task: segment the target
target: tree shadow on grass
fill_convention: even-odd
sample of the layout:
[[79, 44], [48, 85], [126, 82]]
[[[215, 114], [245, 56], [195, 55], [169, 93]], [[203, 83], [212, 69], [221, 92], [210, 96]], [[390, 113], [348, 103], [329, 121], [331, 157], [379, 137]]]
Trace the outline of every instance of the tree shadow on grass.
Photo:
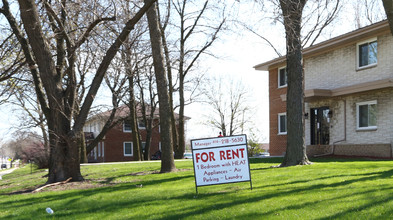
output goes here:
[[[42, 192], [35, 194], [27, 194], [32, 196], [29, 196], [28, 198], [16, 200], [14, 201], [0, 200], [0, 207], [4, 207], [5, 209], [9, 208], [13, 208], [22, 207], [28, 205], [34, 205], [38, 204], [43, 201], [48, 202], [55, 201], [62, 198], [67, 198], [69, 199], [74, 197], [79, 199], [85, 197], [91, 196], [102, 193], [109, 193], [113, 192], [126, 191], [138, 187], [133, 183], [121, 183], [113, 185], [98, 188], [83, 190], [73, 190], [60, 192], [60, 195], [56, 193], [51, 195], [41, 196], [42, 194], [47, 192]], [[193, 177], [193, 175], [188, 175], [184, 176], [180, 176], [165, 178], [161, 178], [156, 180], [152, 180], [140, 181], [145, 186], [151, 186], [158, 185], [170, 182], [173, 182]], [[17, 194], [13, 196], [18, 196]]]
[[[222, 203], [213, 205], [215, 207], [204, 207], [203, 210], [196, 210], [188, 212], [184, 212], [180, 214], [172, 214], [168, 216], [168, 219], [180, 219], [192, 216], [201, 214], [207, 212], [214, 211], [239, 205], [245, 203], [249, 203], [258, 202], [269, 199], [285, 196], [291, 195], [291, 194], [295, 195], [299, 193], [307, 191], [320, 190], [331, 188], [340, 187], [351, 184], [357, 182], [369, 181], [379, 179], [391, 178], [393, 174], [393, 169], [386, 171], [378, 172], [374, 172], [366, 174], [360, 175], [351, 175], [354, 176], [358, 176], [373, 175], [334, 183], [330, 184], [317, 184], [305, 187], [297, 188], [291, 190], [280, 192], [276, 192], [268, 194], [263, 196], [251, 198], [242, 199], [238, 199], [234, 201], [226, 202], [218, 201]], [[281, 210], [290, 209], [298, 209], [303, 208], [308, 205], [315, 204], [315, 202], [311, 202], [307, 203], [303, 203], [299, 205], [286, 206], [283, 208], [277, 209], [263, 214], [273, 214]], [[338, 216], [333, 215], [328, 218], [333, 218], [343, 216], [352, 210], [348, 210], [345, 212], [335, 214]], [[375, 205], [371, 201], [370, 203], [361, 207], [363, 209]], [[346, 198], [350, 195], [341, 195], [335, 199]], [[353, 193], [351, 196], [360, 195], [368, 192], [366, 192]], [[380, 201], [379, 203], [382, 203], [393, 199], [393, 198], [388, 198]], [[389, 190], [393, 189], [393, 187], [389, 187], [382, 190]], [[373, 190], [369, 190], [370, 193], [375, 191]]]
[[[64, 207], [67, 211], [61, 210], [56, 213], [55, 217], [65, 217], [78, 219], [78, 214], [72, 214], [72, 216], [68, 213], [76, 213], [81, 210], [75, 204], [86, 197], [101, 194], [119, 192], [127, 195], [125, 200], [119, 199], [114, 203], [104, 200], [98, 200], [86, 208], [83, 212], [91, 213], [93, 218], [95, 212], [102, 212], [110, 214], [125, 209], [136, 209], [155, 204], [170, 204], [171, 202], [186, 201], [191, 201], [197, 199], [207, 199], [210, 197], [226, 194], [230, 194], [233, 192], [225, 192], [201, 194], [196, 198], [194, 193], [183, 193], [178, 196], [163, 196], [153, 194], [141, 197], [133, 196], [138, 194], [136, 190], [144, 190], [144, 188], [136, 188], [135, 183], [124, 183], [106, 187], [85, 190], [71, 191], [67, 191], [43, 196], [39, 194], [12, 201], [8, 199], [0, 200], [0, 207], [5, 210], [31, 205], [37, 207], [34, 213], [22, 213], [21, 218], [31, 218], [32, 214], [39, 213], [43, 205], [41, 203], [48, 203], [64, 199]], [[232, 196], [230, 200], [220, 200], [212, 206], [193, 206], [188, 209], [184, 209], [181, 207], [172, 207], [159, 216], [150, 216], [152, 212], [147, 212], [134, 217], [139, 219], [154, 218], [178, 219], [180, 219], [218, 210], [222, 210], [246, 203], [255, 203], [270, 199], [288, 196], [308, 191], [327, 190], [340, 190], [335, 187], [342, 187], [353, 183], [371, 181], [381, 179], [392, 178], [393, 174], [393, 169], [385, 171], [351, 175], [333, 175], [325, 177], [308, 180], [296, 181], [279, 185], [293, 184], [333, 178], [342, 176], [343, 177], [354, 178], [338, 182], [330, 183], [320, 183], [307, 186], [288, 188], [288, 190], [281, 190], [251, 197], [244, 198]], [[153, 180], [142, 180], [141, 182], [144, 186], [151, 187], [160, 187], [161, 184], [176, 184], [177, 181], [183, 181], [189, 178], [193, 178], [193, 174], [179, 176], [175, 176], [163, 174], [161, 179]], [[315, 204], [315, 202], [306, 202], [296, 205], [290, 205], [262, 213], [265, 215], [273, 215], [278, 212], [288, 209], [300, 209], [309, 205]], [[329, 218], [341, 218], [356, 211], [349, 209], [338, 213], [333, 213]], [[341, 195], [335, 198], [330, 198], [331, 201], [363, 193], [369, 193], [373, 190], [369, 190], [349, 195]], [[371, 202], [355, 208], [367, 209], [375, 204]], [[390, 200], [390, 198], [379, 199], [376, 204], [381, 204]], [[11, 214], [4, 219], [11, 219], [15, 216]], [[264, 188], [269, 187], [268, 185], [263, 185], [255, 188]], [[379, 190], [391, 190], [391, 187], [385, 188]], [[129, 175], [118, 175], [120, 176], [130, 176]], [[330, 199], [320, 201], [325, 202]], [[172, 190], [176, 190], [175, 186]]]

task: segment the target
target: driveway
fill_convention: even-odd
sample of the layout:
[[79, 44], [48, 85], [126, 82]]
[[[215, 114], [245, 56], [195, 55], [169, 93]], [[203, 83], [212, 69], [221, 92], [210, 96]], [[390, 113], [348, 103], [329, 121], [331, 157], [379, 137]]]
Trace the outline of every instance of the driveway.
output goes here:
[[10, 168], [12, 169], [3, 170], [5, 171], [0, 171], [0, 180], [2, 180], [2, 176], [13, 172], [15, 169], [18, 169], [16, 168]]

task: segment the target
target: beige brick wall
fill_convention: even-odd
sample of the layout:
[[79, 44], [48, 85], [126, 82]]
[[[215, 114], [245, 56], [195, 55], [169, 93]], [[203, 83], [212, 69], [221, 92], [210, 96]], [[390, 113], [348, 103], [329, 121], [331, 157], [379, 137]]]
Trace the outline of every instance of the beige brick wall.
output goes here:
[[[375, 90], [368, 92], [361, 93], [328, 99], [307, 103], [306, 108], [306, 112], [310, 112], [310, 109], [325, 106], [329, 106], [332, 111], [333, 109], [333, 115], [330, 122], [330, 144], [393, 144], [393, 88], [386, 88], [388, 89]], [[375, 130], [361, 131], [357, 130], [356, 105], [359, 102], [371, 101], [376, 99], [377, 103], [377, 129]], [[309, 118], [306, 122], [306, 144], [310, 146], [310, 121]], [[344, 110], [346, 111], [346, 115], [344, 114]], [[341, 140], [346, 139], [345, 142]]]
[[[370, 144], [381, 144], [384, 146], [393, 146], [393, 88], [383, 89], [309, 102], [305, 106], [305, 111], [309, 113], [310, 118], [310, 109], [324, 106], [328, 106], [333, 112], [333, 116], [330, 123], [330, 144], [358, 146], [358, 145], [371, 146]], [[309, 58], [304, 58], [305, 80], [305, 90], [312, 89], [333, 89], [382, 79], [393, 78], [393, 37], [389, 34], [385, 34], [377, 37], [378, 45], [378, 62], [376, 66], [370, 68], [359, 70], [356, 69], [356, 43], [319, 55]], [[280, 95], [287, 93], [285, 88], [277, 89], [277, 69], [269, 70], [270, 122], [270, 149], [272, 155], [279, 155], [285, 152], [286, 140], [286, 135], [277, 135], [277, 114], [286, 111], [285, 102], [281, 102]], [[356, 103], [368, 101], [377, 100], [377, 107], [378, 111], [377, 118], [377, 129], [372, 131], [358, 131], [356, 128]], [[305, 123], [305, 131], [306, 145], [310, 145], [310, 119], [307, 119]], [[316, 151], [324, 152], [323, 148]], [[368, 39], [361, 39], [358, 41], [363, 41]]]
[[389, 144], [371, 144], [369, 145], [339, 145], [335, 146], [334, 151], [334, 155], [353, 156], [361, 156], [374, 157], [391, 158], [391, 145]]
[[377, 66], [371, 68], [360, 70], [356, 70], [356, 58], [357, 60], [356, 51], [356, 41], [351, 45], [313, 57], [304, 59], [305, 73], [305, 89], [330, 89], [339, 88], [356, 84], [373, 81], [381, 79], [392, 78], [393, 76], [393, 64], [392, 60], [393, 54], [393, 36], [388, 34], [377, 37], [378, 47], [378, 53], [377, 57], [378, 61]]
[[385, 144], [351, 145], [347, 145], [335, 145], [334, 147], [331, 145], [323, 145], [319, 146], [315, 145], [310, 145], [306, 148], [308, 157], [312, 157], [325, 154], [331, 154], [337, 156], [354, 156], [367, 157], [388, 158], [392, 158], [392, 149], [390, 144]]

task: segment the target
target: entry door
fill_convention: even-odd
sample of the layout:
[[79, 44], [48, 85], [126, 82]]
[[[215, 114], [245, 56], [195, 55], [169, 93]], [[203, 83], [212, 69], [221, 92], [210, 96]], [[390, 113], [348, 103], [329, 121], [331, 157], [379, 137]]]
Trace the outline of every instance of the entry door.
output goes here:
[[329, 143], [329, 124], [330, 120], [329, 115], [329, 107], [321, 107], [319, 108], [315, 108], [311, 109], [311, 121], [311, 145], [328, 145]]

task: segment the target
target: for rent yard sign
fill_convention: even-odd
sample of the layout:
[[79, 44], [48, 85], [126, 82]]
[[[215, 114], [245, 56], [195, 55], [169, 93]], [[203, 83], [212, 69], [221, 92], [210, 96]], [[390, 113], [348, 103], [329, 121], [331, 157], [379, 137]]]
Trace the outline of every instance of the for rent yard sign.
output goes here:
[[193, 158], [195, 177], [196, 187], [201, 186], [250, 181], [251, 185], [251, 178], [247, 150], [247, 142], [246, 135], [240, 135], [236, 136], [222, 137], [215, 138], [192, 140], [191, 145], [193, 153]]

